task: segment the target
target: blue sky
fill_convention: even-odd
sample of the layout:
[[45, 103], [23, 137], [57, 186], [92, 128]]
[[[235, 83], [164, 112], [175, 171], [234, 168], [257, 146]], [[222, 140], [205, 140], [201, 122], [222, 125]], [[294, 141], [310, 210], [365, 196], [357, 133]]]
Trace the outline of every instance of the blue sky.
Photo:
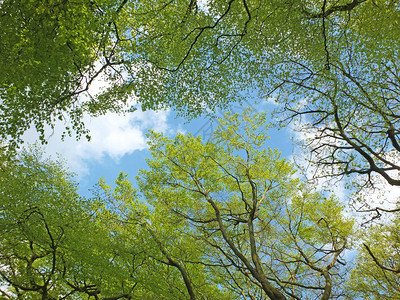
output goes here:
[[[66, 124], [60, 123], [56, 125], [56, 130], [47, 132], [48, 145], [42, 146], [47, 155], [56, 158], [58, 154], [65, 160], [68, 168], [77, 175], [76, 180], [79, 184], [79, 193], [83, 196], [90, 197], [94, 194], [90, 191], [102, 176], [108, 184], [113, 184], [118, 175], [122, 171], [128, 174], [131, 180], [135, 184], [135, 178], [139, 169], [147, 167], [145, 159], [150, 157], [146, 142], [146, 134], [149, 129], [162, 132], [172, 138], [179, 132], [201, 135], [206, 140], [217, 126], [217, 122], [211, 123], [206, 117], [200, 117], [189, 122], [182, 118], [177, 117], [176, 113], [172, 109], [158, 112], [137, 110], [124, 116], [111, 113], [95, 118], [85, 116], [84, 120], [87, 127], [91, 132], [91, 142], [84, 139], [77, 141], [72, 137], [68, 137], [62, 142], [61, 136]], [[296, 163], [302, 163], [303, 157], [293, 143], [293, 139], [302, 140], [313, 137], [311, 133], [300, 133], [294, 131], [294, 124], [284, 129], [271, 128], [269, 134], [271, 138], [268, 143], [268, 147], [280, 149], [282, 155], [290, 159], [296, 158]], [[368, 190], [359, 195], [372, 205], [382, 206], [381, 200], [385, 198], [385, 203], [389, 204], [388, 209], [400, 196], [400, 190], [389, 185], [377, 176], [376, 181], [381, 189], [374, 191]], [[257, 111], [273, 111], [276, 107], [273, 101], [255, 101], [260, 99], [249, 98], [243, 105], [233, 104], [228, 109], [238, 114], [250, 105]], [[319, 190], [334, 194], [347, 205], [349, 195], [344, 186], [344, 181], [334, 183], [327, 181], [317, 181]], [[38, 139], [38, 135], [33, 129], [24, 134], [24, 140], [28, 143], [35, 143]], [[311, 178], [313, 173], [312, 169], [307, 169], [307, 177]], [[224, 111], [217, 111], [216, 115], [221, 117]]]
[[[216, 121], [212, 122], [207, 118], [203, 116], [188, 122], [184, 119], [177, 117], [176, 113], [171, 109], [157, 112], [151, 111], [143, 112], [139, 110], [124, 116], [112, 113], [96, 118], [85, 117], [85, 124], [91, 132], [91, 141], [89, 142], [84, 139], [77, 141], [73, 138], [68, 137], [62, 142], [61, 135], [65, 124], [57, 124], [55, 131], [47, 133], [48, 144], [43, 146], [46, 154], [55, 158], [58, 154], [65, 159], [70, 170], [76, 173], [81, 195], [90, 197], [90, 190], [97, 182], [100, 177], [104, 177], [109, 184], [113, 183], [118, 174], [122, 171], [128, 173], [132, 181], [140, 168], [147, 168], [145, 159], [151, 156], [147, 148], [145, 133], [150, 129], [160, 131], [171, 137], [180, 132], [201, 135], [204, 140], [208, 139], [212, 131], [217, 125]], [[279, 130], [272, 128], [269, 133], [271, 137], [269, 144], [270, 148], [278, 148], [286, 157], [291, 157], [293, 153], [290, 130], [286, 129]], [[242, 105], [233, 104], [228, 108], [233, 112], [240, 113], [250, 104], [256, 111], [274, 110], [274, 103], [254, 104], [250, 100]], [[37, 141], [37, 135], [33, 130], [24, 135], [24, 139], [28, 144]], [[216, 116], [222, 116], [224, 111], [217, 111]]]

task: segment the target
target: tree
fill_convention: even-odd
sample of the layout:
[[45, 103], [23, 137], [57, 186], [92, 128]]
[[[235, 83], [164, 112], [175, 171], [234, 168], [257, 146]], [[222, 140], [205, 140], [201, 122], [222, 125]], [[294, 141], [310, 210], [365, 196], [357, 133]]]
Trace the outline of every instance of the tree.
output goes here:
[[[115, 188], [105, 184], [104, 180], [100, 180], [98, 195], [109, 209], [99, 217], [102, 223], [112, 224], [112, 231], [121, 242], [121, 247], [114, 249], [120, 267], [133, 269], [131, 276], [135, 281], [135, 287], [131, 294], [133, 298], [148, 299], [160, 298], [168, 299], [235, 299], [231, 292], [219, 286], [224, 278], [212, 273], [208, 266], [201, 264], [202, 257], [207, 256], [208, 246], [201, 241], [189, 235], [182, 236], [182, 232], [187, 232], [186, 224], [178, 222], [166, 212], [150, 205], [145, 199], [141, 199], [137, 190], [133, 188], [126, 174], [121, 173], [115, 181]], [[135, 255], [128, 254], [132, 244], [136, 250]], [[104, 216], [109, 215], [105, 222]]]
[[[123, 5], [108, 0], [92, 1], [87, 0], [71, 1], [52, 0], [38, 1], [5, 0], [0, 2], [0, 25], [1, 31], [0, 52], [0, 95], [1, 139], [8, 139], [13, 146], [21, 142], [20, 137], [30, 126], [35, 126], [44, 142], [45, 124], [54, 127], [56, 120], [65, 121], [68, 134], [75, 132], [79, 135], [88, 133], [82, 122], [83, 112], [89, 112], [95, 115], [108, 110], [119, 110], [124, 101], [112, 104], [106, 99], [100, 102], [89, 94], [89, 86], [105, 72], [111, 72], [114, 66], [121, 63], [116, 51], [119, 41], [117, 29], [114, 21]], [[86, 97], [78, 97], [84, 93]]]
[[394, 299], [398, 298], [400, 294], [399, 283], [399, 279], [400, 267], [398, 263], [399, 259], [400, 242], [399, 229], [399, 215], [395, 212], [392, 219], [386, 221], [386, 224], [376, 224], [368, 228], [363, 231], [363, 242], [359, 247], [359, 253], [356, 264], [353, 270], [348, 284], [350, 289], [353, 293], [353, 297], [361, 297], [364, 299]]
[[[38, 158], [24, 153], [22, 161], [6, 162], [2, 164], [1, 181], [1, 226], [3, 230], [1, 237], [1, 277], [2, 283], [10, 286], [14, 289], [14, 293], [20, 298], [29, 297], [29, 294], [36, 293], [42, 295], [42, 299], [51, 299], [53, 290], [63, 290], [63, 285], [54, 285], [54, 280], [62, 273], [63, 265], [63, 256], [62, 245], [65, 241], [71, 222], [77, 221], [82, 217], [76, 214], [77, 197], [75, 185], [67, 183], [66, 175], [53, 164], [38, 164]], [[65, 205], [67, 201], [70, 206], [70, 210]]]
[[129, 272], [113, 263], [113, 252], [116, 244], [109, 232], [104, 230], [95, 218], [97, 204], [79, 197], [77, 187], [70, 174], [63, 168], [61, 163], [42, 158], [40, 149], [36, 148], [28, 152], [22, 152], [19, 157], [12, 160], [2, 160], [0, 178], [0, 225], [2, 229], [0, 237], [0, 281], [2, 297], [6, 299], [81, 299], [85, 295], [104, 300], [130, 298], [129, 294], [124, 291], [124, 279], [126, 285], [129, 278]]
[[[351, 220], [343, 216], [343, 209], [335, 199], [322, 197], [295, 177], [295, 170], [289, 162], [280, 158], [279, 152], [266, 147], [265, 114], [254, 115], [247, 111], [242, 116], [232, 115], [221, 121], [221, 125], [213, 135], [213, 140], [203, 143], [200, 138], [181, 135], [172, 140], [157, 133], [150, 133], [150, 148], [153, 158], [148, 161], [149, 170], [142, 170], [138, 178], [140, 188], [155, 213], [166, 215], [170, 220], [161, 224], [174, 224], [182, 237], [201, 241], [210, 248], [198, 263], [216, 267], [218, 273], [225, 273], [225, 284], [240, 296], [246, 297], [246, 285], [240, 286], [245, 281], [253, 294], [260, 290], [271, 299], [285, 299], [289, 297], [300, 299], [311, 296], [325, 299], [341, 296], [340, 285], [344, 250], [349, 248], [353, 224]], [[193, 264], [191, 260], [179, 257], [186, 264]]]

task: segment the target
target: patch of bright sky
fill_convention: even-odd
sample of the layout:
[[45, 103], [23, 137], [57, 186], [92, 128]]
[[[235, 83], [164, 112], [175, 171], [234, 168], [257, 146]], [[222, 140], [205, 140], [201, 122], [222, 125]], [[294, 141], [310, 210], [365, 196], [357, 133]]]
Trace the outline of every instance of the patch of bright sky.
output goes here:
[[[302, 166], [303, 174], [311, 183], [316, 184], [318, 189], [321, 191], [327, 192], [334, 195], [340, 199], [345, 200], [349, 193], [345, 190], [344, 181], [324, 176], [323, 171], [310, 164], [313, 154], [302, 147], [296, 147], [295, 151], [293, 154], [292, 160], [298, 165]], [[292, 121], [288, 126], [288, 128], [293, 135], [293, 139], [294, 143], [304, 143], [309, 144], [318, 134], [318, 128], [314, 127], [304, 119]], [[298, 108], [306, 104], [306, 100], [299, 103]], [[336, 143], [337, 141], [333, 139], [329, 142]], [[329, 156], [329, 153], [325, 154]]]
[[209, 8], [209, 0], [198, 0], [197, 3], [198, 8], [203, 11], [206, 12], [208, 12]]

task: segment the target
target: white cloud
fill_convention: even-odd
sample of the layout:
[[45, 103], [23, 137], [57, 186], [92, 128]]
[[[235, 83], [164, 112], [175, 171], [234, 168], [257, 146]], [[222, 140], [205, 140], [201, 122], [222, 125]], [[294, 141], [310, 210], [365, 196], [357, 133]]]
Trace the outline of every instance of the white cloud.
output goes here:
[[[289, 128], [292, 132], [295, 141], [304, 145], [299, 147], [293, 156], [293, 160], [303, 169], [304, 175], [314, 183], [320, 191], [327, 191], [335, 195], [344, 203], [353, 204], [353, 209], [365, 213], [357, 214], [352, 210], [351, 215], [355, 216], [359, 222], [364, 224], [365, 220], [370, 220], [377, 214], [373, 209], [378, 207], [382, 209], [391, 210], [399, 207], [400, 199], [400, 187], [391, 185], [380, 175], [376, 173], [372, 173], [370, 178], [373, 183], [373, 187], [366, 185], [359, 191], [357, 186], [354, 182], [364, 182], [366, 175], [356, 175], [349, 181], [344, 178], [331, 178], [325, 176], [329, 172], [335, 173], [336, 170], [331, 168], [327, 170], [319, 169], [314, 165], [309, 162], [316, 158], [309, 150], [318, 146], [320, 132], [318, 128], [312, 126], [304, 119], [290, 124]], [[383, 155], [385, 159], [396, 165], [400, 165], [400, 159], [397, 151], [392, 150]], [[381, 211], [384, 217], [381, 222], [388, 222], [396, 215], [392, 214], [385, 214]], [[338, 141], [331, 138], [324, 137], [325, 144], [338, 144]], [[320, 148], [320, 157], [329, 157], [329, 153], [327, 149]], [[396, 179], [400, 176], [397, 170], [387, 172], [391, 177]], [[308, 152], [307, 147], [303, 148], [305, 144], [308, 145]], [[373, 210], [368, 215], [368, 210]]]
[[[87, 116], [84, 117], [84, 122], [86, 126], [90, 131], [91, 138], [90, 142], [83, 137], [78, 142], [72, 137], [66, 137], [64, 141], [60, 139], [65, 126], [62, 122], [57, 123], [55, 129], [54, 133], [48, 134], [48, 143], [45, 147], [46, 154], [53, 156], [59, 154], [66, 159], [71, 170], [75, 172], [79, 175], [86, 175], [89, 171], [86, 163], [90, 160], [94, 160], [101, 161], [108, 157], [116, 161], [125, 155], [133, 153], [135, 151], [142, 150], [147, 148], [146, 139], [145, 135], [148, 129], [165, 132], [169, 130], [167, 122], [169, 111], [158, 111], [160, 112], [148, 111], [144, 112], [139, 110], [125, 115], [119, 115], [115, 113], [107, 113], [106, 115], [94, 118]], [[23, 137], [24, 141], [28, 143], [35, 143], [38, 139], [38, 135], [35, 130], [29, 130]]]
[[206, 13], [209, 13], [210, 5], [209, 0], [198, 0], [197, 3], [199, 9]]
[[[314, 184], [319, 191], [335, 195], [340, 201], [345, 202], [347, 193], [345, 187], [345, 183], [344, 181], [326, 176], [326, 170], [323, 169], [310, 162], [315, 160], [315, 154], [310, 151], [314, 142], [318, 142], [317, 138], [320, 134], [319, 128], [314, 127], [304, 118], [302, 119], [298, 119], [289, 124], [288, 128], [291, 132], [294, 140], [294, 144], [297, 145], [293, 154], [292, 159], [301, 169], [304, 175], [310, 183]], [[332, 143], [336, 143], [338, 141], [325, 138], [324, 141]], [[322, 149], [326, 153], [320, 153], [321, 156], [327, 155], [327, 149]], [[305, 105], [307, 100], [306, 99], [299, 105]]]
[[[365, 188], [358, 194], [359, 201], [365, 205], [361, 209], [365, 209], [378, 207], [389, 210], [397, 208], [400, 200], [400, 187], [391, 185], [380, 175], [376, 173], [371, 173], [371, 180], [373, 183], [373, 187], [369, 187]], [[396, 165], [400, 165], [400, 159], [398, 156], [397, 151], [393, 150], [385, 154], [384, 157], [385, 159], [389, 160]], [[388, 175], [395, 179], [399, 178], [399, 172], [396, 170], [387, 171]]]

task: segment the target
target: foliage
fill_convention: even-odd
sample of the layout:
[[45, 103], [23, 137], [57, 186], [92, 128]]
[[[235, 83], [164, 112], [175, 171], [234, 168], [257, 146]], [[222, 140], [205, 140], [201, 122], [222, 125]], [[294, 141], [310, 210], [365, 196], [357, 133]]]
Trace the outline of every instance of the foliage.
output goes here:
[[324, 300], [340, 294], [340, 278], [342, 258], [345, 249], [349, 248], [352, 231], [352, 221], [343, 216], [343, 209], [334, 199], [321, 196], [294, 176], [295, 170], [288, 161], [280, 158], [279, 152], [266, 147], [265, 115], [253, 115], [248, 111], [240, 118], [237, 114], [227, 117], [213, 136], [214, 140], [206, 143], [190, 135], [178, 135], [173, 140], [156, 133], [150, 135], [150, 148], [153, 158], [147, 162], [151, 170], [142, 170], [138, 178], [140, 189], [157, 215], [166, 215], [162, 226], [168, 229], [168, 223], [174, 224], [173, 236], [182, 235], [179, 239], [194, 238], [210, 248], [200, 262], [205, 266], [214, 266], [219, 274], [225, 274], [225, 287], [239, 295], [255, 296], [261, 291], [260, 297], [275, 299], [318, 297]]
[[[118, 43], [112, 21], [118, 10], [113, 1], [103, 0], [94, 2], [85, 0], [73, 1], [49, 0], [44, 1], [38, 0], [29, 1], [13, 0], [6, 0], [0, 2], [0, 26], [1, 30], [0, 49], [0, 98], [1, 138], [10, 140], [13, 146], [20, 141], [21, 136], [29, 127], [34, 125], [44, 141], [44, 131], [46, 123], [53, 127], [57, 119], [66, 122], [68, 133], [77, 132], [79, 136], [87, 133], [82, 122], [83, 112], [88, 111], [95, 115], [108, 110], [118, 110], [119, 104], [111, 104], [105, 100], [100, 103], [87, 93], [90, 85], [107, 69], [118, 63], [118, 58], [114, 57], [114, 49]], [[86, 92], [86, 100], [78, 96]]]
[[112, 250], [114, 246], [107, 231], [103, 230], [94, 219], [95, 204], [80, 197], [77, 192], [77, 186], [60, 162], [43, 159], [37, 147], [28, 152], [22, 152], [16, 160], [2, 160], [0, 178], [0, 226], [2, 230], [0, 238], [0, 282], [3, 296], [8, 298], [29, 299], [80, 299], [85, 295], [102, 296], [121, 294], [121, 279], [124, 274], [121, 269], [116, 270], [112, 263]]
[[[121, 247], [114, 250], [122, 260], [121, 267], [133, 269], [132, 277], [136, 284], [132, 294], [133, 298], [148, 299], [160, 298], [165, 299], [197, 298], [204, 299], [233, 299], [229, 292], [218, 286], [223, 279], [211, 273], [208, 267], [194, 262], [201, 261], [201, 257], [207, 255], [207, 246], [201, 241], [189, 236], [182, 237], [181, 233], [186, 231], [185, 225], [174, 219], [166, 212], [145, 203], [139, 196], [138, 191], [134, 189], [126, 174], [121, 173], [115, 181], [115, 189], [107, 185], [101, 179], [99, 194], [108, 207], [107, 212], [110, 216], [108, 221], [115, 226], [113, 231], [121, 241]], [[134, 245], [139, 251], [134, 255], [126, 255], [130, 245]]]
[[131, 299], [152, 299], [160, 297], [166, 299], [179, 299], [186, 298], [186, 282], [181, 278], [190, 273], [190, 280], [196, 285], [194, 289], [199, 298], [222, 299], [234, 299], [229, 291], [219, 288], [222, 278], [209, 272], [206, 267], [182, 264], [181, 259], [197, 260], [206, 253], [203, 243], [192, 238], [181, 239], [179, 232], [172, 234], [178, 228], [176, 224], [165, 222], [162, 215], [151, 214], [148, 207], [141, 203], [126, 176], [122, 174], [116, 179], [116, 186], [113, 190], [101, 180], [95, 198], [88, 200], [81, 198], [77, 192], [77, 186], [72, 177], [62, 166], [62, 162], [45, 159], [41, 156], [41, 149], [35, 148], [22, 152], [16, 159], [2, 159], [0, 178], [0, 225], [2, 229], [0, 244], [0, 293], [4, 299], [81, 299], [85, 297], [104, 300]]
[[[18, 145], [24, 132], [34, 125], [45, 142], [44, 127], [63, 120], [67, 134], [90, 135], [82, 122], [84, 114], [100, 115], [108, 111], [124, 112], [128, 110], [128, 98], [134, 97], [144, 110], [173, 106], [186, 118], [202, 113], [207, 109], [227, 108], [229, 102], [242, 100], [246, 92], [258, 91], [261, 97], [274, 99], [278, 105], [277, 117], [284, 125], [291, 123], [305, 135], [304, 145], [317, 177], [351, 177], [348, 187], [356, 191], [374, 186], [377, 174], [392, 186], [399, 186], [399, 72], [398, 70], [400, 1], [388, 0], [249, 1], [245, 0], [177, 1], [50, 0], [2, 0], [0, 5], [0, 137], [12, 148]], [[352, 221], [343, 216], [343, 207], [333, 198], [325, 197], [297, 178], [294, 167], [275, 150], [264, 147], [267, 140], [263, 114], [256, 117], [248, 114], [228, 116], [214, 135], [214, 140], [206, 143], [190, 135], [179, 135], [173, 140], [156, 133], [149, 134], [153, 158], [149, 160], [150, 171], [142, 171], [138, 179], [140, 191], [135, 191], [124, 174], [118, 178], [114, 189], [100, 181], [97, 199], [90, 201], [80, 198], [71, 176], [58, 163], [44, 160], [36, 153], [23, 152], [18, 158], [9, 159], [1, 153], [0, 195], [1, 257], [0, 277], [11, 291], [4, 291], [20, 298], [101, 297], [112, 299], [135, 297], [152, 299], [156, 296], [231, 299], [237, 297], [274, 298], [340, 297], [343, 269], [342, 258], [352, 239]], [[394, 221], [366, 231], [349, 288], [355, 297], [397, 298], [397, 214]], [[92, 87], [100, 81], [107, 85], [101, 92]], [[388, 209], [375, 207], [377, 214]], [[384, 241], [388, 248], [379, 247]]]
[[392, 221], [387, 220], [385, 224], [378, 224], [365, 229], [363, 235], [363, 242], [360, 246], [360, 252], [357, 259], [357, 263], [352, 272], [348, 287], [352, 290], [354, 298], [359, 297], [366, 299], [397, 299], [400, 295], [400, 281], [399, 277], [400, 269], [399, 263], [400, 256], [399, 216], [396, 212]]
[[[113, 187], [100, 180], [93, 198], [85, 199], [79, 196], [73, 176], [64, 169], [61, 162], [44, 159], [39, 148], [21, 152], [17, 157], [6, 157], [1, 151], [0, 196], [0, 225], [2, 229], [0, 237], [0, 280], [2, 297], [6, 299], [80, 299], [84, 297], [107, 300], [128, 299], [336, 299], [344, 298], [391, 299], [398, 297], [398, 261], [399, 243], [397, 214], [385, 223], [359, 230], [335, 197], [324, 195], [300, 179], [292, 163], [281, 157], [279, 152], [268, 147], [266, 115], [247, 110], [242, 114], [226, 114], [210, 140], [206, 142], [189, 134], [178, 134], [173, 140], [160, 133], [149, 132], [149, 143], [152, 156], [148, 161], [148, 169], [141, 170], [137, 178], [138, 189], [134, 188], [127, 175], [121, 172]], [[360, 246], [357, 251], [349, 252], [355, 242]], [[349, 259], [352, 264], [345, 266]]]
[[[1, 254], [1, 274], [2, 280], [9, 284], [13, 285], [18, 296], [22, 297], [22, 292], [38, 291], [43, 294], [51, 293], [52, 289], [61, 290], [65, 287], [52, 287], [52, 282], [62, 271], [63, 266], [62, 261], [63, 252], [59, 250], [65, 241], [71, 221], [79, 220], [80, 216], [76, 214], [77, 196], [75, 186], [66, 183], [66, 176], [52, 164], [38, 165], [36, 158], [32, 157], [20, 164], [16, 162], [6, 162], [2, 164], [1, 183], [1, 221], [2, 225]], [[67, 207], [65, 200], [70, 202]]]
[[[398, 70], [399, 2], [391, 0], [340, 0], [248, 1], [244, 0], [182, 1], [85, 1], [30, 1], [6, 0], [1, 3], [0, 29], [2, 28], [0, 71], [3, 75], [0, 84], [2, 137], [17, 143], [20, 136], [33, 122], [44, 138], [43, 132], [45, 124], [54, 125], [57, 117], [71, 123], [67, 128], [68, 133], [88, 134], [81, 119], [84, 113], [99, 114], [109, 111], [122, 111], [126, 109], [127, 97], [134, 96], [144, 109], [155, 109], [166, 106], [172, 106], [183, 115], [190, 117], [204, 112], [204, 108], [226, 108], [229, 102], [241, 100], [245, 91], [257, 89], [264, 98], [277, 98], [283, 113], [278, 116], [301, 122], [297, 127], [318, 137], [307, 141], [312, 150], [311, 160], [320, 169], [319, 176], [367, 175], [360, 186], [373, 184], [369, 177], [370, 173], [378, 173], [392, 185], [399, 185], [398, 170], [398, 109], [399, 79]], [[82, 97], [97, 78], [103, 77], [109, 87], [98, 94]]]

